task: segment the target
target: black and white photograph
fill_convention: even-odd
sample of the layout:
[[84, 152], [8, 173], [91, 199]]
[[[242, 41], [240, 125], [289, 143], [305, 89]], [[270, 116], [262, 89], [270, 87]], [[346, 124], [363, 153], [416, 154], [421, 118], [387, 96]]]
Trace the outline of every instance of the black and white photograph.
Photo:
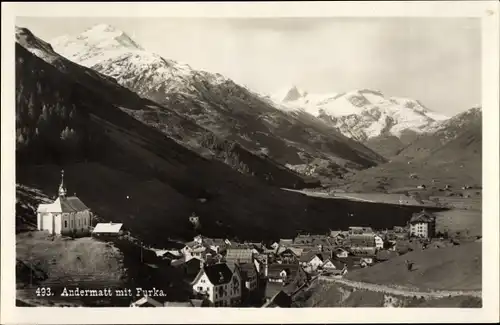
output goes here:
[[45, 16], [16, 14], [6, 41], [13, 43], [12, 105], [2, 105], [12, 118], [1, 123], [10, 123], [15, 151], [2, 153], [11, 155], [13, 215], [2, 212], [2, 219], [10, 218], [15, 263], [15, 307], [88, 307], [167, 308], [172, 307], [248, 309], [265, 308], [349, 308], [384, 307], [482, 310], [485, 306], [485, 260], [498, 264], [498, 246], [485, 256], [489, 243], [498, 243], [498, 231], [485, 226], [491, 217], [498, 227], [498, 198], [492, 190], [498, 191], [498, 170], [482, 171], [486, 159], [498, 167], [498, 144], [483, 151], [483, 141], [498, 141], [498, 129], [488, 129], [486, 115], [498, 118], [498, 105], [485, 105], [485, 88], [499, 86], [484, 84], [484, 16], [335, 16], [335, 12], [321, 16], [168, 16], [168, 4], [164, 4], [166, 17], [141, 15], [118, 16], [93, 4], [96, 15], [87, 12]]

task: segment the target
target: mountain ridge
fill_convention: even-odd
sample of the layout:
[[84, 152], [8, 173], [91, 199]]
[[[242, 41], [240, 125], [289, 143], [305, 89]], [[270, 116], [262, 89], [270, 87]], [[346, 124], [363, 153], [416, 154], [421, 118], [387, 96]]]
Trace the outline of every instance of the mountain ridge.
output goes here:
[[322, 119], [345, 135], [362, 142], [378, 136], [394, 136], [398, 137], [406, 130], [411, 130], [418, 133], [431, 132], [442, 121], [448, 119], [448, 117], [430, 110], [417, 100], [399, 97], [386, 97], [380, 90], [368, 89], [358, 89], [347, 92], [339, 93], [313, 94], [293, 86], [283, 98], [276, 96], [272, 97], [276, 103], [277, 107], [286, 110], [302, 110]]
[[[385, 159], [362, 144], [353, 145], [352, 141], [332, 129], [326, 131], [324, 122], [317, 119], [298, 115], [288, 114], [275, 108], [268, 100], [231, 80], [220, 75], [192, 69], [187, 65], [180, 64], [149, 52], [124, 49], [118, 51], [114, 44], [108, 48], [104, 46], [100, 38], [93, 43], [88, 37], [83, 41], [74, 36], [56, 39], [52, 44], [56, 50], [71, 60], [114, 78], [120, 84], [144, 97], [166, 107], [171, 107], [183, 116], [187, 117], [226, 140], [235, 141], [248, 150], [255, 152], [262, 152], [281, 164], [298, 165], [313, 163], [317, 159], [327, 163], [334, 171], [352, 168], [361, 169], [386, 161]], [[101, 58], [97, 63], [95, 58]]]

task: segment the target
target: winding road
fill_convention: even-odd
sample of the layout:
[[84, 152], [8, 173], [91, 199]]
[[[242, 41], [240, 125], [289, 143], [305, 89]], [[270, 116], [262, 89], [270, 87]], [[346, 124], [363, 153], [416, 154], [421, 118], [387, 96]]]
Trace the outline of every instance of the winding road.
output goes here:
[[459, 296], [469, 296], [478, 298], [482, 297], [482, 290], [464, 290], [458, 291], [436, 290], [427, 292], [423, 291], [417, 291], [411, 288], [397, 287], [393, 287], [382, 285], [363, 282], [359, 282], [340, 278], [321, 276], [317, 279], [320, 281], [333, 282], [345, 285], [353, 288], [385, 293], [400, 296], [413, 297], [434, 298], [432, 299]]

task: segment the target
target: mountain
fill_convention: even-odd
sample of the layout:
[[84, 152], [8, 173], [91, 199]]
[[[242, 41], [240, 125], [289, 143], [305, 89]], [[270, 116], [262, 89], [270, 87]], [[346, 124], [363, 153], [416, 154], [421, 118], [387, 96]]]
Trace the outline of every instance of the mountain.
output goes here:
[[449, 118], [430, 110], [417, 100], [395, 97], [386, 97], [381, 91], [366, 89], [356, 90], [344, 93], [318, 94], [311, 94], [294, 86], [288, 91], [284, 97], [278, 96], [274, 97], [280, 107], [285, 110], [302, 110], [322, 119], [345, 135], [359, 141], [366, 141], [375, 137], [386, 136], [392, 136], [401, 137], [402, 133], [408, 130], [418, 133], [431, 131], [442, 121]]
[[[175, 141], [157, 129], [139, 121], [122, 110], [120, 99], [105, 94], [97, 88], [106, 86], [106, 82], [88, 85], [80, 73], [71, 72], [78, 67], [69, 65], [67, 72], [43, 60], [21, 45], [27, 38], [20, 37], [15, 47], [16, 91], [16, 183], [21, 188], [30, 188], [38, 194], [26, 205], [35, 207], [40, 196], [53, 197], [57, 192], [61, 168], [65, 169], [65, 183], [70, 193], [75, 193], [103, 221], [123, 222], [133, 235], [148, 245], [163, 247], [170, 242], [169, 238], [187, 239], [196, 234], [187, 220], [192, 213], [200, 215], [201, 232], [208, 236], [260, 240], [292, 237], [298, 230], [319, 233], [329, 228], [345, 228], [350, 224], [369, 225], [377, 229], [405, 224], [416, 209], [387, 205], [315, 198], [269, 186], [255, 177], [237, 172], [221, 161], [205, 158]], [[15, 220], [35, 220], [35, 215], [22, 208], [16, 214], [25, 214]], [[150, 101], [137, 99], [135, 105], [151, 106]], [[356, 213], [344, 218], [354, 208]], [[373, 215], [383, 216], [373, 221]], [[118, 93], [121, 86], [113, 85]]]
[[276, 109], [272, 101], [259, 95], [221, 75], [193, 69], [188, 65], [165, 59], [158, 55], [145, 51], [121, 31], [106, 25], [97, 25], [77, 36], [63, 36], [53, 40], [52, 44], [57, 51], [72, 61], [95, 70], [114, 79], [120, 84], [140, 95], [174, 111], [204, 127], [223, 139], [236, 142], [245, 149], [262, 154], [281, 164], [297, 170], [305, 165], [316, 164], [326, 165], [332, 174], [341, 173], [348, 169], [362, 169], [386, 161], [383, 157], [361, 144], [346, 137], [327, 126], [323, 121], [308, 115], [292, 114]]
[[[442, 188], [447, 184], [456, 189], [465, 185], [474, 186], [481, 186], [482, 182], [482, 113], [480, 107], [474, 107], [465, 112], [459, 114], [440, 124], [435, 132], [423, 134], [406, 146], [387, 163], [357, 173], [346, 178], [344, 186], [350, 189], [363, 191], [372, 190], [385, 190], [404, 187], [415, 187], [421, 184], [434, 184], [434, 186]], [[413, 174], [416, 178], [409, 178]]]
[[[119, 106], [122, 110], [139, 119], [145, 121], [150, 125], [156, 127], [173, 139], [206, 157], [219, 160], [229, 165], [234, 169], [243, 173], [252, 174], [268, 183], [282, 187], [289, 187], [302, 188], [308, 186], [318, 186], [318, 182], [312, 179], [307, 179], [287, 168], [265, 157], [250, 152], [234, 142], [225, 140], [218, 137], [212, 132], [198, 125], [193, 121], [180, 115], [175, 111], [165, 107], [161, 107], [152, 101], [148, 101], [129, 90], [121, 86], [112, 78], [99, 73], [93, 70], [71, 62], [54, 51], [51, 45], [38, 38], [25, 28], [16, 27], [16, 38], [17, 42], [34, 54], [57, 68], [62, 72], [71, 74], [80, 83], [91, 89]], [[132, 44], [128, 40], [126, 44]]]
[[397, 159], [409, 160], [419, 158], [425, 158], [433, 152], [449, 142], [454, 140], [463, 133], [473, 130], [477, 130], [481, 131], [482, 127], [482, 112], [481, 107], [474, 107], [466, 111], [458, 114], [447, 120], [440, 123], [433, 132], [424, 133], [418, 136], [412, 141], [401, 149], [398, 153]]

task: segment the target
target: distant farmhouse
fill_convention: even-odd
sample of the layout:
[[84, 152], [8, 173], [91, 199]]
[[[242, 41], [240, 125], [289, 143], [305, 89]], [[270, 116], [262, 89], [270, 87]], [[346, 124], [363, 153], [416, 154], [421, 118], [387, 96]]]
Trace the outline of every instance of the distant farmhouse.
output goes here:
[[50, 234], [65, 235], [86, 235], [90, 233], [92, 218], [91, 210], [76, 196], [67, 196], [67, 191], [64, 184], [64, 171], [61, 171], [61, 182], [58, 191], [58, 197], [53, 203], [47, 204], [40, 204], [37, 210], [37, 230], [47, 230]]

